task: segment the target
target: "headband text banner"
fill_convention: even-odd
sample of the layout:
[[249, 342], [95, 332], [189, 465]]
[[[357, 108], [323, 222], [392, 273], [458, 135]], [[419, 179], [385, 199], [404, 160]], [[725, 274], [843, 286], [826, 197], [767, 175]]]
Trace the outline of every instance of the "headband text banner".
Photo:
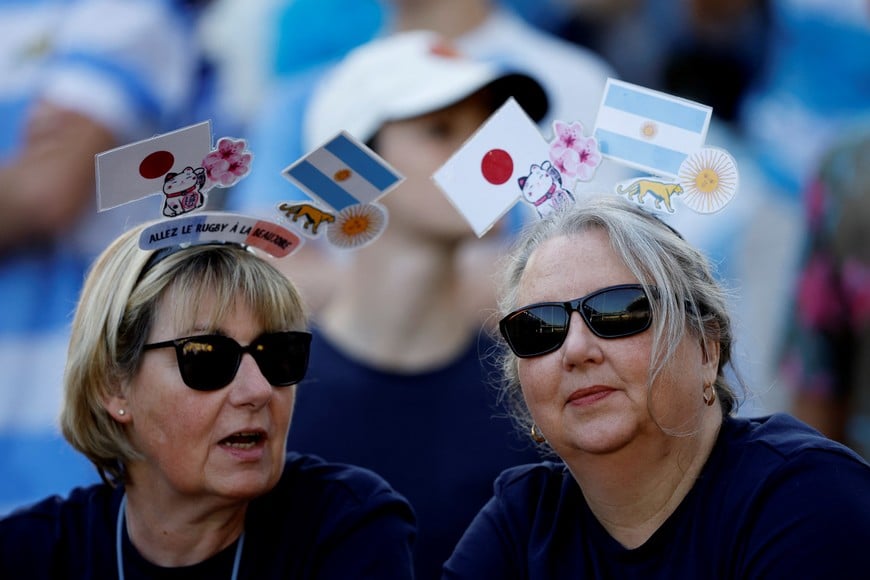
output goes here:
[[257, 248], [274, 257], [280, 258], [288, 255], [298, 249], [304, 242], [298, 235], [275, 223], [237, 214], [218, 212], [204, 212], [187, 216], [159, 222], [144, 229], [140, 236], [139, 247], [144, 250], [155, 250], [166, 247], [188, 244], [195, 245], [215, 242], [234, 243]]

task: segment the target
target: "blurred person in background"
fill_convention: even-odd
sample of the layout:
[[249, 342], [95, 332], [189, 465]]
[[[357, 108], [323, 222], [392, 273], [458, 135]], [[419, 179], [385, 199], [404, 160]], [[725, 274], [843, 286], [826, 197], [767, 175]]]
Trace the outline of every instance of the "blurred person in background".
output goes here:
[[[541, 119], [547, 113], [547, 96], [533, 73], [464, 57], [447, 39], [428, 31], [408, 31], [373, 40], [351, 51], [317, 86], [305, 119], [304, 145], [313, 149], [343, 129], [360, 138], [406, 179], [379, 201], [388, 212], [385, 231], [367, 246], [344, 251], [341, 267], [331, 274], [332, 297], [312, 316], [312, 354], [307, 381], [300, 386], [295, 416], [288, 447], [335, 461], [363, 466], [381, 475], [410, 502], [417, 515], [416, 578], [423, 580], [439, 578], [442, 565], [469, 521], [490, 494], [493, 478], [502, 468], [538, 459], [532, 444], [517, 438], [491, 383], [495, 370], [490, 363], [492, 343], [482, 332], [480, 297], [469, 291], [457, 255], [466, 244], [483, 243], [430, 177], [510, 95], [516, 98], [532, 119]], [[307, 272], [290, 277], [302, 279]]]
[[[342, 6], [348, 0], [325, 0], [322, 9], [311, 0], [298, 0], [285, 4], [283, 15], [281, 69], [285, 73], [297, 69], [298, 74], [279, 77], [249, 124], [249, 138], [258, 152], [258, 171], [231, 193], [228, 203], [239, 210], [270, 214], [280, 202], [305, 196], [279, 173], [303, 154], [300, 135], [303, 114], [317, 80], [337, 57], [363, 38], [414, 27], [433, 28], [452, 37], [462, 51], [507, 63], [521, 63], [536, 74], [552, 96], [550, 112], [540, 125], [543, 136], [551, 137], [551, 120], [580, 119], [587, 134], [591, 134], [606, 77], [615, 76], [644, 85], [651, 77], [660, 50], [693, 45], [678, 38], [704, 38], [693, 34], [687, 5], [664, 6], [626, 0], [618, 2], [560, 2], [561, 12], [546, 2], [538, 5], [532, 25], [518, 16], [529, 16], [528, 3], [509, 0], [448, 2], [397, 0], [383, 3], [380, 18], [372, 0], [345, 7], [361, 27], [343, 36], [338, 33], [351, 25], [345, 21], [337, 26], [324, 8]], [[742, 408], [747, 415], [785, 408], [783, 391], [774, 387], [774, 347], [785, 305], [777, 298], [789, 288], [799, 233], [797, 208], [771, 186], [727, 117], [734, 106], [703, 92], [701, 102], [714, 106], [714, 116], [707, 143], [727, 149], [739, 160], [742, 194], [711, 220], [698, 219], [687, 211], [673, 217], [674, 224], [718, 263], [723, 282], [747, 288], [735, 300], [737, 343], [735, 358], [746, 360], [743, 369], [761, 385], [771, 386]], [[638, 30], [615, 36], [606, 61], [596, 52], [547, 32], [559, 24], [571, 6], [614, 15], [643, 7], [636, 17]], [[458, 256], [467, 278], [466, 287], [488, 309], [494, 302], [491, 280], [495, 256], [503, 251], [516, 226], [529, 218], [525, 207], [517, 207], [503, 232], [466, 245]], [[297, 266], [313, 274], [298, 283], [308, 303], [315, 311], [328, 301], [335, 287], [330, 282], [333, 267], [341, 267], [341, 256], [310, 242], [303, 250], [281, 261], [280, 267], [288, 271]], [[723, 42], [717, 54], [725, 53], [732, 32], [738, 28], [741, 48], [756, 27], [755, 4], [748, 2], [736, 10], [708, 42]], [[599, 190], [633, 174], [630, 170], [610, 161], [599, 166], [593, 181], [580, 184], [580, 190]], [[290, 56], [298, 52], [322, 55], [314, 67]], [[610, 58], [638, 60], [637, 69], [609, 65]], [[774, 313], [771, 325], [754, 324], [765, 311]], [[676, 28], [685, 32], [651, 39], [651, 34]], [[650, 74], [640, 77], [623, 76], [623, 71], [642, 70]], [[307, 39], [305, 47], [291, 51], [294, 39]], [[648, 84], [651, 88], [666, 89], [663, 80]], [[698, 17], [709, 28], [713, 16]], [[319, 38], [323, 49], [313, 49]], [[698, 98], [701, 93], [681, 95]], [[752, 50], [753, 63], [759, 50]], [[301, 265], [309, 261], [317, 267]]]
[[[552, 137], [552, 120], [581, 121], [589, 135], [607, 78], [614, 75], [612, 68], [595, 53], [552, 36], [529, 24], [498, 1], [488, 0], [339, 0], [295, 0], [285, 4], [276, 21], [281, 24], [274, 46], [282, 52], [274, 57], [280, 67], [274, 85], [265, 87], [267, 96], [257, 103], [257, 113], [249, 118], [247, 136], [253, 150], [258, 151], [258, 171], [237, 186], [227, 200], [228, 208], [270, 216], [281, 201], [306, 198], [305, 194], [281, 176], [281, 171], [307, 152], [301, 141], [303, 118], [318, 80], [352, 47], [369, 39], [415, 29], [432, 30], [450, 39], [462, 54], [533, 72], [547, 92], [551, 104], [546, 115], [538, 121], [544, 136]], [[279, 267], [291, 272], [313, 256], [318, 268], [302, 267], [313, 275], [299, 282], [304, 297], [315, 311], [330, 298], [334, 286], [329, 283], [331, 267], [339, 267], [341, 259], [309, 244], [301, 251], [281, 261]], [[491, 235], [484, 243], [469, 244], [457, 256], [468, 278], [469, 291], [478, 294], [481, 303], [494, 304], [487, 272], [492, 269], [493, 255], [502, 249], [504, 240]], [[600, 168], [600, 178], [611, 182], [625, 171], [613, 165]], [[521, 207], [511, 216], [514, 226], [527, 218]], [[319, 55], [307, 63], [291, 56], [297, 54]], [[352, 15], [336, 26], [335, 11]], [[321, 143], [311, 143], [306, 146], [315, 147]], [[223, 0], [230, 5], [237, 0]]]
[[197, 18], [208, 2], [158, 0], [37, 0], [0, 3], [0, 200], [0, 298], [6, 306], [0, 314], [0, 440], [4, 452], [0, 464], [0, 514], [24, 502], [95, 480], [87, 462], [63, 441], [57, 423], [61, 397], [62, 370], [71, 316], [88, 264], [141, 208], [141, 204], [99, 214], [95, 211], [94, 154], [202, 119], [209, 91], [209, 71], [197, 44]]
[[865, 123], [864, 129], [848, 132], [825, 156], [815, 178], [811, 180], [803, 200], [808, 238], [802, 254], [797, 283], [790, 301], [790, 313], [782, 353], [782, 378], [792, 393], [792, 413], [831, 438], [845, 443], [870, 460], [870, 124]]
[[823, 156], [841, 136], [870, 113], [870, 15], [870, 3], [865, 0], [844, 0], [832, 3], [819, 0], [767, 0], [770, 21], [760, 74], [749, 89], [741, 106], [739, 121], [742, 134], [771, 182], [797, 203]]
[[802, 249], [812, 246], [820, 228], [827, 230], [828, 226], [806, 221], [802, 197], [811, 185], [827, 151], [870, 116], [870, 2], [859, 0], [828, 2], [817, 0], [766, 0], [768, 26], [759, 70], [742, 99], [736, 120], [738, 137], [747, 156], [762, 179], [763, 190], [771, 199], [772, 207], [759, 215], [746, 247], [750, 250], [739, 254], [747, 263], [758, 262], [759, 256], [780, 254], [779, 259], [767, 261], [767, 267], [758, 270], [752, 308], [744, 319], [758, 353], [770, 362], [765, 372], [770, 378], [771, 391], [786, 412], [794, 409], [792, 398], [800, 391], [790, 387], [779, 372], [781, 343], [794, 316], [806, 316], [795, 311], [789, 297], [793, 296], [796, 287], [805, 284], [806, 272], [801, 272]]

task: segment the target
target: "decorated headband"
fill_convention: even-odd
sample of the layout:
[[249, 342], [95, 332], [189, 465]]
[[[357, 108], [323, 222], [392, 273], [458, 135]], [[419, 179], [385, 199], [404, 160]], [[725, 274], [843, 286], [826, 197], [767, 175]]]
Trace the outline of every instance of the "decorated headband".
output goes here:
[[[534, 122], [512, 97], [500, 107], [432, 177], [479, 237], [483, 235], [520, 200], [528, 203], [541, 218], [576, 200], [578, 182], [590, 181], [605, 158], [648, 174], [615, 184], [615, 193], [660, 212], [675, 213], [681, 204], [703, 215], [721, 210], [735, 196], [739, 179], [735, 161], [724, 149], [704, 146], [713, 108], [615, 79], [608, 79], [592, 136], [586, 136], [580, 122], [554, 121], [554, 138], [547, 143]], [[264, 224], [234, 222], [225, 214], [201, 225], [199, 215], [169, 237], [173, 243], [189, 243], [184, 236], [201, 233], [225, 239], [227, 235], [255, 232], [254, 236], [238, 242], [254, 246], [262, 239], [281, 240], [273, 255], [286, 255], [303, 244], [302, 238], [323, 238], [339, 249], [360, 248], [373, 242], [387, 228], [388, 212], [378, 201], [405, 179], [378, 155], [346, 131], [342, 131], [283, 170], [281, 175], [304, 190], [311, 199], [282, 202], [276, 207], [280, 219], [290, 230], [264, 235]], [[212, 161], [202, 163], [207, 183], [226, 186], [235, 183], [229, 174], [243, 176], [249, 164], [229, 159], [245, 155], [243, 142], [230, 140], [210, 153]], [[211, 162], [229, 183], [215, 178], [207, 167]], [[132, 158], [142, 165], [146, 161], [138, 151]], [[164, 188], [167, 198], [164, 208], [174, 203]], [[193, 178], [186, 173], [183, 177], [188, 184]]]
[[276, 257], [283, 257], [297, 250], [304, 243], [300, 237], [277, 223], [248, 216], [217, 211], [201, 211], [206, 207], [208, 192], [215, 187], [230, 188], [249, 173], [253, 158], [243, 139], [221, 138], [213, 149], [210, 122], [201, 123], [101, 153], [96, 156], [98, 210], [103, 211], [153, 195], [162, 195], [161, 214], [165, 218], [144, 229], [140, 235], [139, 245], [142, 250], [164, 250], [159, 255], [164, 257], [174, 250], [194, 245], [230, 243], [249, 248], [256, 248]]
[[577, 182], [591, 180], [604, 157], [650, 175], [615, 184], [615, 192], [659, 212], [675, 213], [680, 204], [705, 215], [721, 210], [735, 196], [739, 179], [736, 163], [729, 153], [722, 149], [704, 146], [712, 112], [710, 107], [618, 80], [608, 78], [592, 136], [585, 136], [581, 122], [554, 121], [554, 137], [549, 143], [542, 137], [536, 125], [513, 99], [508, 100], [432, 177], [478, 236], [482, 236], [521, 199], [530, 204], [541, 218], [575, 201]]

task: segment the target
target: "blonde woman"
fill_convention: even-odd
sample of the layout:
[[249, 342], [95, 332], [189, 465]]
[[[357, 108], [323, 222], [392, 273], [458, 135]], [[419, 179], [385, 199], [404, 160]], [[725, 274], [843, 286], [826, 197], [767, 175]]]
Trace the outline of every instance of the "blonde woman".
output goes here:
[[139, 226], [118, 238], [99, 258], [88, 275], [74, 319], [65, 379], [65, 399], [61, 420], [65, 437], [94, 464], [105, 483], [72, 491], [68, 498], [52, 497], [0, 520], [0, 578], [154, 578], [180, 574], [186, 578], [410, 578], [414, 517], [406, 501], [373, 473], [285, 451], [297, 385], [306, 374], [310, 341], [305, 314], [294, 285], [264, 259], [234, 244], [203, 245], [150, 252], [138, 248]]

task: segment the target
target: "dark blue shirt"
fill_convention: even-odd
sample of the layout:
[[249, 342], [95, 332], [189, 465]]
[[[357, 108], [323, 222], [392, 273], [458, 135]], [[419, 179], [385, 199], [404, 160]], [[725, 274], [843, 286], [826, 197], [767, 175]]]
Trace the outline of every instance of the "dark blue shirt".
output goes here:
[[541, 460], [530, 439], [521, 436], [498, 404], [493, 382], [499, 376], [492, 362], [494, 343], [482, 334], [457, 359], [443, 367], [421, 374], [387, 373], [354, 361], [331, 345], [315, 328], [309, 372], [298, 388], [295, 414], [290, 428], [289, 449], [316, 454], [331, 460], [359, 465], [377, 472], [410, 501], [418, 517], [416, 568], [418, 580], [439, 578], [442, 566], [471, 520], [491, 495], [493, 480], [507, 467]]
[[[405, 580], [412, 577], [412, 542], [414, 534], [414, 516], [407, 502], [374, 473], [354, 467], [324, 462], [318, 458], [289, 453], [283, 477], [272, 491], [251, 501], [245, 520], [245, 536], [238, 578], [249, 579], [336, 579], [364, 578]], [[66, 500], [56, 496], [15, 512], [0, 521], [0, 578], [38, 580], [51, 578], [104, 580], [118, 577], [116, 554], [116, 528], [123, 489], [102, 484], [74, 490]], [[236, 544], [197, 565], [180, 568], [160, 568], [143, 559], [125, 536], [122, 540], [125, 578], [230, 578]]]
[[547, 462], [505, 471], [495, 483], [495, 495], [472, 523], [445, 567], [445, 579], [488, 579], [635, 578], [640, 579], [737, 578], [866, 578], [870, 543], [870, 467], [854, 452], [825, 438], [789, 416], [780, 414], [758, 419], [726, 419], [712, 453], [695, 484], [678, 508], [642, 546], [627, 550], [608, 534], [588, 508], [580, 489], [563, 464]]

